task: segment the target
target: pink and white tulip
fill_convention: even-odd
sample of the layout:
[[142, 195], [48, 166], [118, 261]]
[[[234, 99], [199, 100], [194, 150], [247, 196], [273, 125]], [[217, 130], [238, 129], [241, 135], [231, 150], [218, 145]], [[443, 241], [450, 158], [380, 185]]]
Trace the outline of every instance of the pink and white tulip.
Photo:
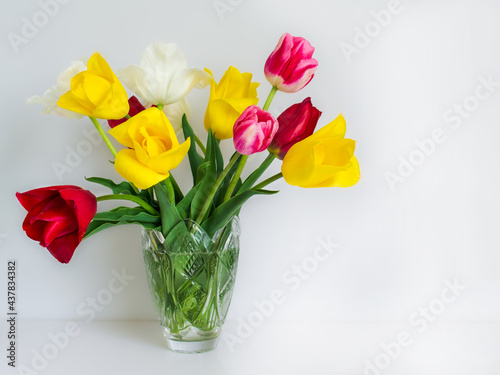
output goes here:
[[233, 140], [236, 151], [244, 155], [249, 155], [266, 150], [271, 142], [278, 129], [278, 122], [270, 113], [261, 109], [257, 105], [252, 105], [247, 108], [240, 116], [235, 123], [233, 130]]
[[312, 56], [315, 50], [306, 39], [299, 37], [294, 37], [285, 32], [280, 39], [275, 49], [267, 59], [264, 70], [267, 80], [281, 91], [291, 93], [297, 92], [307, 85], [313, 77], [317, 67], [318, 63]]

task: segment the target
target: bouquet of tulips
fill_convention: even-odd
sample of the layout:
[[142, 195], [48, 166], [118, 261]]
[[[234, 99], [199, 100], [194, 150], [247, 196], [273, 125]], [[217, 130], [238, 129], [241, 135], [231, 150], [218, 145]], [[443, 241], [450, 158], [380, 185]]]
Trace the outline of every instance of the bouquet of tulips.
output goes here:
[[[97, 197], [89, 191], [72, 185], [46, 187], [16, 194], [19, 201], [28, 212], [23, 227], [28, 237], [40, 243], [61, 263], [68, 263], [82, 240], [106, 228], [124, 224], [138, 224], [147, 229], [159, 229], [167, 241], [187, 230], [185, 222], [189, 218], [198, 224], [211, 236], [233, 216], [238, 214], [243, 204], [254, 195], [270, 195], [278, 192], [263, 189], [269, 184], [283, 177], [288, 184], [306, 188], [329, 187], [349, 187], [360, 179], [359, 166], [354, 154], [355, 141], [345, 138], [346, 124], [342, 114], [314, 133], [321, 112], [314, 107], [309, 97], [288, 108], [276, 118], [267, 111], [277, 91], [291, 93], [299, 91], [312, 80], [318, 64], [312, 56], [314, 49], [306, 39], [284, 34], [265, 63], [264, 73], [272, 88], [262, 108], [258, 106], [257, 83], [252, 81], [252, 73], [242, 73], [231, 65], [217, 84], [210, 71], [187, 67], [186, 60], [178, 45], [159, 42], [147, 46], [139, 66], [129, 66], [115, 73], [100, 53], [95, 53], [86, 61], [76, 61], [58, 77], [57, 84], [43, 95], [30, 98], [28, 102], [46, 105], [43, 112], [70, 118], [88, 116], [104, 140], [114, 158], [113, 167], [126, 180], [116, 183], [109, 179], [93, 177], [86, 180], [109, 187], [111, 194]], [[210, 93], [204, 119], [206, 142], [202, 142], [188, 122], [189, 106], [185, 97], [191, 89], [210, 86]], [[171, 172], [188, 156], [194, 186], [187, 192], [182, 192]], [[266, 153], [261, 165], [242, 180], [242, 174], [249, 154]], [[131, 201], [133, 206], [119, 206], [109, 211], [97, 212], [97, 203], [106, 200]], [[281, 172], [261, 182], [262, 175], [276, 158], [282, 161]], [[235, 151], [226, 161], [221, 151], [220, 142], [232, 138]], [[108, 134], [124, 147], [117, 151], [110, 140]], [[108, 120], [110, 130], [105, 131], [98, 119]], [[130, 98], [123, 84], [136, 94]]]

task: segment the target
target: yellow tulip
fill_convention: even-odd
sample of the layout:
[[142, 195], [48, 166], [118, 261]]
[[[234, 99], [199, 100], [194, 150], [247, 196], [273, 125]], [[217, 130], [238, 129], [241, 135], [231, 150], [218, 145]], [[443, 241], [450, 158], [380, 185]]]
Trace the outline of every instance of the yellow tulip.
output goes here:
[[169, 177], [170, 171], [178, 166], [186, 155], [190, 146], [190, 138], [180, 145], [173, 128], [163, 111], [154, 106], [139, 113], [120, 125], [110, 130], [109, 133], [119, 142], [128, 148], [118, 152], [115, 162], [115, 168], [120, 175], [141, 189], [146, 189]]
[[306, 188], [327, 187], [348, 187], [357, 183], [360, 178], [359, 164], [354, 155], [355, 144], [354, 140], [344, 138], [346, 129], [346, 124], [344, 116], [340, 115], [336, 119], [310, 136], [292, 146], [284, 158], [281, 170], [286, 182], [292, 185]]
[[217, 139], [221, 140], [228, 139], [233, 137], [233, 128], [236, 121], [246, 108], [250, 106], [258, 104], [257, 89], [260, 83], [251, 82], [252, 77], [252, 73], [240, 73], [237, 68], [230, 66], [217, 85], [210, 70], [206, 69], [204, 70], [212, 76], [209, 102], [207, 108], [204, 120], [206, 130], [211, 129]]
[[129, 110], [128, 96], [124, 88], [106, 61], [100, 54], [96, 52], [89, 58], [86, 70], [74, 76], [71, 80], [70, 90], [59, 98], [57, 105], [62, 108], [88, 116], [104, 119], [120, 119], [126, 116]]

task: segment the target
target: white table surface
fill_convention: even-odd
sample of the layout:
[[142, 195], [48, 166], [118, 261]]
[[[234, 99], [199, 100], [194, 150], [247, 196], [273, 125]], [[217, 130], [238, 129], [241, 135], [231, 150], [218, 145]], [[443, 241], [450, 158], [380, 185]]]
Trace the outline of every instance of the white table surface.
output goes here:
[[[419, 333], [404, 323], [345, 323], [339, 322], [304, 324], [292, 323], [266, 323], [257, 329], [250, 338], [230, 349], [223, 336], [217, 349], [211, 352], [199, 354], [175, 354], [166, 349], [159, 324], [152, 321], [95, 321], [89, 324], [76, 320], [81, 333], [70, 340], [65, 349], [60, 351], [39, 374], [61, 375], [100, 374], [185, 374], [238, 374], [269, 374], [360, 375], [377, 373], [366, 369], [366, 361], [375, 362], [384, 352], [381, 346], [395, 340], [403, 331], [409, 334], [411, 344], [403, 349], [380, 374], [391, 375], [458, 375], [465, 374], [498, 375], [500, 367], [500, 323], [458, 323], [432, 322], [424, 332]], [[51, 342], [48, 334], [62, 332], [68, 321], [31, 320], [19, 322], [18, 366], [32, 367], [33, 350], [40, 352]], [[21, 368], [4, 370], [6, 365], [2, 364], [1, 373], [6, 375], [22, 373]], [[226, 322], [224, 335], [235, 331], [237, 325], [233, 322]]]

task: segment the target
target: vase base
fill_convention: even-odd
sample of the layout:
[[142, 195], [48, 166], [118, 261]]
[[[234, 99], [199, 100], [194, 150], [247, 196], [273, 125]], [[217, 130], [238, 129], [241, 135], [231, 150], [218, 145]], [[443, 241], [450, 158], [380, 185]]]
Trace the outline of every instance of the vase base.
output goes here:
[[185, 354], [194, 353], [201, 353], [210, 351], [216, 348], [219, 339], [219, 337], [212, 338], [198, 341], [177, 340], [170, 338], [166, 338], [167, 345], [168, 349], [174, 352], [179, 353], [187, 353]]

